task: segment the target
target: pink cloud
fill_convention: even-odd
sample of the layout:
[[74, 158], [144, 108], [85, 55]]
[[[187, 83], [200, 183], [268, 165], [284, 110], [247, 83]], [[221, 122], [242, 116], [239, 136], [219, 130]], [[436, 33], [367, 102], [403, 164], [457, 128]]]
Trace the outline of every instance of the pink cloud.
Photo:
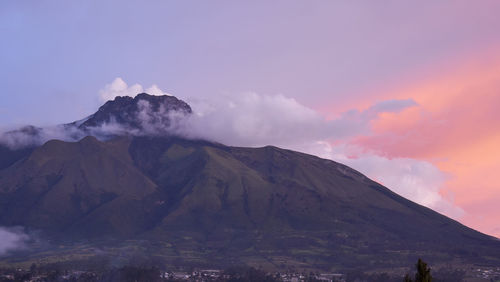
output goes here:
[[[462, 219], [463, 223], [486, 233], [500, 236], [500, 222], [498, 217], [500, 206], [488, 204], [493, 198], [496, 203], [500, 202], [500, 186], [494, 178], [500, 169], [500, 110], [500, 54], [488, 52], [480, 56], [471, 56], [468, 60], [464, 59], [437, 67], [427, 73], [422, 73], [421, 78], [411, 83], [402, 84], [389, 90], [380, 89], [369, 94], [370, 99], [414, 99], [418, 105], [399, 112], [383, 113], [371, 122], [372, 133], [355, 137], [350, 140], [351, 144], [390, 158], [414, 158], [431, 162], [451, 175], [440, 194], [453, 194], [457, 204], [465, 210], [466, 216]], [[362, 105], [368, 101], [359, 101]]]

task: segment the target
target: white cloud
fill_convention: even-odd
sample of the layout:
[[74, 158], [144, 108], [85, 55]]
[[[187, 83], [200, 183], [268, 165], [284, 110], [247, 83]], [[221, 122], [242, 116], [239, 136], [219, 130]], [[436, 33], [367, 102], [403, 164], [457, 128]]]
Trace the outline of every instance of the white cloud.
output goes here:
[[324, 125], [325, 120], [314, 111], [303, 106], [293, 99], [287, 98], [281, 95], [271, 96], [263, 96], [252, 93], [246, 93], [233, 97], [218, 97], [209, 101], [190, 101], [194, 114], [190, 117], [186, 126], [186, 134], [190, 136], [212, 140], [227, 144], [253, 146], [283, 143], [292, 137], [296, 139], [317, 137], [320, 132], [320, 127]]
[[84, 132], [74, 127], [58, 125], [56, 126], [49, 126], [41, 128], [42, 127], [27, 126], [20, 128], [9, 130], [0, 131], [0, 144], [8, 147], [12, 149], [16, 149], [41, 145], [47, 141], [52, 139], [56, 139], [64, 141], [74, 141], [78, 140], [84, 136]]
[[103, 102], [105, 101], [112, 100], [118, 96], [129, 96], [133, 97], [138, 94], [143, 92], [142, 86], [138, 84], [135, 84], [129, 87], [125, 81], [119, 77], [113, 80], [110, 84], [105, 85], [105, 87], [99, 91], [100, 97]]
[[355, 159], [344, 160], [344, 163], [375, 179], [398, 194], [417, 203], [421, 204], [457, 220], [464, 215], [464, 210], [454, 204], [452, 199], [443, 197], [440, 192], [448, 176], [431, 163], [424, 161], [407, 158], [396, 158], [390, 159], [375, 155], [367, 155], [367, 154]]
[[443, 197], [439, 192], [447, 179], [447, 175], [432, 164], [428, 162], [409, 158], [386, 158], [345, 144], [334, 146], [327, 142], [318, 142], [307, 146], [300, 146], [293, 149], [295, 149], [345, 164], [357, 170], [366, 175], [370, 178], [382, 184], [398, 194], [417, 203], [430, 208], [446, 215], [452, 218], [457, 219], [464, 215], [464, 210], [454, 204], [452, 199]]
[[111, 83], [107, 84], [104, 88], [99, 91], [100, 99], [104, 102], [109, 100], [113, 100], [116, 96], [127, 96], [134, 97], [138, 94], [145, 92], [149, 94], [157, 96], [166, 95], [170, 95], [163, 91], [155, 84], [148, 88], [144, 91], [143, 87], [139, 84], [135, 84], [128, 86], [126, 82], [121, 78], [117, 76]]
[[153, 84], [152, 86], [146, 89], [145, 93], [149, 93], [148, 94], [157, 96], [168, 95], [170, 96], [171, 95], [166, 92], [162, 91], [156, 84]]
[[24, 233], [20, 228], [8, 228], [0, 227], [0, 256], [4, 255], [11, 251], [22, 249], [26, 247], [26, 243], [29, 239], [29, 236]]
[[199, 100], [189, 101], [195, 114], [190, 118], [186, 127], [186, 134], [190, 136], [212, 140], [231, 145], [248, 146], [261, 146], [266, 145], [289, 146], [299, 143], [312, 142], [328, 139], [338, 139], [369, 132], [370, 121], [382, 112], [395, 112], [416, 104], [411, 100], [390, 100], [392, 107], [384, 107], [374, 106], [365, 111], [350, 111], [343, 114], [336, 120], [327, 120], [317, 112], [299, 103], [294, 99], [279, 95], [268, 96], [250, 92], [230, 97], [216, 97], [209, 100]]

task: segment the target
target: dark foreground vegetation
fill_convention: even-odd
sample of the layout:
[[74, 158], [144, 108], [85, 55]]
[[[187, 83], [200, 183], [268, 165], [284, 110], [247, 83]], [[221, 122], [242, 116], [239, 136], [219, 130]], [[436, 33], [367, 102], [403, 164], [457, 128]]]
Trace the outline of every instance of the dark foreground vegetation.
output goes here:
[[[54, 266], [42, 267], [34, 264], [28, 269], [0, 269], [0, 282], [7, 281], [17, 281], [48, 282], [57, 281], [90, 282], [110, 281], [129, 282], [192, 281], [220, 281], [249, 282], [299, 281], [303, 282], [324, 281], [383, 282], [456, 282], [463, 281], [467, 273], [463, 270], [453, 270], [441, 269], [433, 270], [423, 261], [419, 259], [414, 270], [404, 276], [393, 273], [365, 273], [357, 271], [348, 271], [344, 273], [335, 273], [323, 274], [311, 272], [307, 273], [269, 273], [259, 269], [244, 266], [238, 267], [232, 267], [225, 270], [200, 270], [178, 271], [164, 271], [157, 267], [147, 267], [127, 266], [101, 271], [91, 271], [61, 270]], [[500, 273], [489, 273], [493, 274], [487, 278], [479, 273], [474, 278], [484, 278], [476, 281], [500, 281]]]
[[[177, 281], [258, 281], [266, 282], [283, 281], [279, 274], [269, 274], [254, 268], [243, 267], [233, 268], [220, 272], [213, 270], [186, 272], [165, 272], [155, 267], [141, 267], [127, 266], [110, 270], [103, 272], [75, 271], [63, 271], [51, 269], [38, 269], [33, 265], [30, 270], [12, 269], [6, 269], [0, 270], [0, 281], [28, 281], [45, 282], [60, 281], [83, 282], [146, 282]], [[317, 281], [309, 279], [306, 281]]]

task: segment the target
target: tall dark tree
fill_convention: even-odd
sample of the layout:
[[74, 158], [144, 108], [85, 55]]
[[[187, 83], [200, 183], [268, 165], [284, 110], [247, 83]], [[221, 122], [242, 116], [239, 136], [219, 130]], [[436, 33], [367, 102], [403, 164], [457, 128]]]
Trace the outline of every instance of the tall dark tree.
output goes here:
[[427, 263], [426, 263], [419, 258], [416, 266], [417, 268], [417, 272], [415, 276], [415, 281], [418, 282], [430, 282], [432, 281], [432, 277], [430, 273], [430, 269], [427, 265]]
[[419, 258], [417, 263], [416, 266], [417, 271], [415, 275], [415, 280], [412, 280], [409, 275], [407, 273], [404, 279], [404, 282], [431, 282], [432, 280], [432, 276], [429, 271], [431, 271], [426, 262], [425, 262]]

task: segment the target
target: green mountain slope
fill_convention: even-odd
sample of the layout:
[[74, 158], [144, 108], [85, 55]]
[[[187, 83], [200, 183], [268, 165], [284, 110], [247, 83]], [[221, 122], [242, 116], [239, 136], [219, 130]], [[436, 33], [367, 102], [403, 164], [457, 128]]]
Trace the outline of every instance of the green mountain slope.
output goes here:
[[[64, 251], [72, 254], [72, 260], [76, 253], [91, 259], [94, 255], [87, 248], [100, 246], [110, 256], [120, 253], [124, 260], [139, 256], [154, 258], [166, 264], [188, 264], [221, 267], [233, 264], [248, 264], [278, 269], [290, 266], [326, 269], [356, 267], [404, 266], [413, 262], [416, 256], [422, 256], [433, 262], [456, 260], [466, 263], [500, 264], [500, 241], [468, 228], [455, 221], [401, 197], [356, 171], [341, 164], [309, 155], [273, 147], [253, 148], [230, 147], [203, 141], [193, 141], [177, 138], [121, 137], [104, 143], [90, 136], [76, 143], [50, 141], [6, 168], [0, 170], [0, 226], [18, 225], [40, 231], [44, 237], [66, 244]], [[52, 261], [68, 260], [61, 251], [49, 250]], [[36, 249], [24, 258], [32, 261], [36, 256]], [[85, 249], [79, 242], [85, 242]]]

